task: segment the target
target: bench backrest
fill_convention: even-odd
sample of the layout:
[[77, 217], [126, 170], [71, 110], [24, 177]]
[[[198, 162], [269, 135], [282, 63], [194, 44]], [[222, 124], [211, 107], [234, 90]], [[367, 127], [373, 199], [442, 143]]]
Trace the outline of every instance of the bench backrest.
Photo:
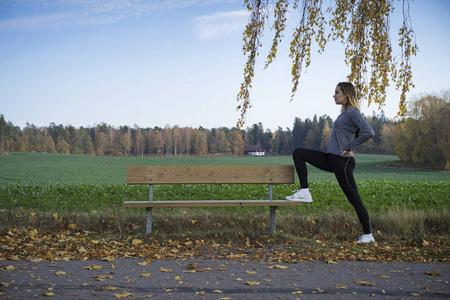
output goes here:
[[269, 166], [257, 165], [241, 165], [239, 166], [129, 166], [127, 173], [127, 183], [130, 184], [221, 184], [295, 184], [294, 165], [273, 165]]

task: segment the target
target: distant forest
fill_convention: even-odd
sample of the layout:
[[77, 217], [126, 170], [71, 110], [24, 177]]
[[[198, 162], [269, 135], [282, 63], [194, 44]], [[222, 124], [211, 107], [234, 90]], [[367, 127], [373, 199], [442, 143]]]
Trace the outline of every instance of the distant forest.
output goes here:
[[[48, 126], [40, 127], [27, 123], [25, 128], [21, 128], [5, 120], [4, 116], [0, 114], [0, 154], [16, 151], [28, 151], [105, 156], [147, 156], [151, 155], [182, 156], [220, 154], [242, 156], [246, 145], [262, 145], [268, 155], [291, 155], [294, 149], [300, 147], [318, 150], [325, 150], [330, 136], [333, 120], [327, 115], [305, 119], [295, 118], [292, 129], [279, 127], [274, 133], [269, 129], [265, 129], [262, 123], [255, 124], [243, 130], [224, 127], [210, 129], [174, 126], [147, 128], [123, 126], [116, 127], [103, 123], [89, 127], [76, 128], [70, 125], [65, 126], [52, 123]], [[375, 132], [375, 136], [363, 144], [357, 147], [356, 152], [370, 154], [388, 154], [397, 155], [402, 162], [428, 168], [450, 170], [450, 90], [435, 94], [425, 94], [409, 102], [408, 115], [395, 121], [386, 118], [383, 111], [365, 117]]]
[[[327, 115], [305, 119], [295, 118], [292, 129], [279, 127], [274, 133], [269, 129], [265, 129], [262, 123], [255, 124], [244, 129], [222, 127], [213, 129], [172, 126], [168, 125], [164, 127], [142, 128], [136, 125], [115, 127], [104, 123], [92, 126], [76, 128], [72, 126], [52, 123], [48, 126], [40, 127], [27, 123], [25, 128], [21, 128], [8, 121], [1, 114], [1, 152], [24, 151], [31, 151], [53, 153], [76, 154], [104, 156], [143, 156], [154, 155], [179, 156], [218, 154], [243, 155], [245, 145], [263, 145], [267, 155], [289, 155], [298, 147], [320, 150], [325, 150], [330, 136], [333, 120]], [[375, 131], [374, 138], [359, 146], [356, 151], [362, 153], [395, 154], [393, 137], [392, 133], [395, 122], [386, 118], [382, 110], [380, 115], [374, 114], [366, 118]]]

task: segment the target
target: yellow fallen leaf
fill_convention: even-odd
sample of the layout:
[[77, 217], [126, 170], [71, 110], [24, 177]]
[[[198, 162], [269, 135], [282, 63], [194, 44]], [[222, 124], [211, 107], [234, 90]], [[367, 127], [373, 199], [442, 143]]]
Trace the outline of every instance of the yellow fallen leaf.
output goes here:
[[424, 275], [432, 277], [438, 276], [442, 276], [441, 274], [435, 271], [431, 272], [428, 271], [424, 273], [426, 274]]
[[219, 290], [214, 290], [211, 292], [216, 293], [223, 293], [223, 291]]
[[336, 288], [343, 289], [347, 289], [348, 287], [344, 285], [340, 285]]
[[138, 265], [143, 266], [148, 266], [149, 264], [149, 262], [145, 261], [146, 262], [141, 262], [137, 263]]
[[12, 271], [12, 270], [16, 270], [17, 268], [12, 265], [8, 265], [10, 266], [5, 267], [5, 270]]
[[255, 274], [258, 272], [252, 271], [246, 271], [247, 274]]
[[34, 258], [29, 260], [32, 262], [41, 262], [45, 260], [41, 258], [40, 258]]
[[419, 297], [422, 295], [419, 293], [410, 293], [411, 296]]
[[115, 294], [113, 295], [117, 298], [121, 298], [134, 297], [134, 294], [129, 293], [124, 291], [122, 294]]
[[292, 292], [292, 294], [302, 294], [302, 291], [294, 291], [296, 292]]
[[181, 272], [186, 273], [194, 273], [197, 271], [195, 270], [184, 270]]
[[289, 267], [288, 266], [280, 265], [275, 265], [275, 268], [280, 269], [288, 269]]
[[198, 265], [194, 264], [188, 264], [187, 267], [189, 269], [197, 269], [200, 267]]
[[159, 272], [169, 272], [167, 273], [172, 272], [172, 269], [168, 269], [166, 268], [160, 267]]
[[133, 239], [132, 243], [135, 247], [136, 246], [143, 243], [144, 242], [140, 239]]
[[53, 297], [54, 295], [54, 293], [44, 292], [43, 294], [48, 297]]
[[100, 281], [105, 281], [109, 278], [113, 278], [112, 276], [108, 275], [95, 275], [97, 276], [93, 276], [91, 277], [95, 279], [93, 280]]
[[106, 287], [102, 287], [102, 290], [111, 291], [115, 291], [119, 289], [118, 287], [114, 287], [114, 286], [107, 285]]
[[95, 245], [99, 244], [100, 242], [97, 240], [92, 240], [91, 243]]
[[330, 259], [328, 259], [327, 262], [329, 264], [337, 264], [337, 262]]
[[62, 271], [58, 271], [54, 274], [58, 276], [62, 275], [66, 275], [66, 272]]
[[68, 225], [69, 229], [73, 229], [72, 230], [77, 228], [77, 224], [70, 224]]
[[206, 267], [206, 268], [199, 269], [196, 271], [201, 272], [208, 272], [212, 270], [210, 267]]
[[96, 265], [95, 264], [81, 268], [83, 269], [92, 270], [96, 270], [101, 269], [104, 267], [101, 265]]
[[246, 280], [245, 285], [255, 286], [256, 285], [260, 285], [260, 282], [254, 281], [247, 281]]
[[147, 273], [143, 274], [140, 274], [141, 277], [150, 277], [151, 275], [151, 273]]
[[356, 278], [355, 283], [356, 283], [360, 285], [369, 286], [375, 286], [376, 284], [376, 283], [372, 281], [368, 281], [357, 279]]

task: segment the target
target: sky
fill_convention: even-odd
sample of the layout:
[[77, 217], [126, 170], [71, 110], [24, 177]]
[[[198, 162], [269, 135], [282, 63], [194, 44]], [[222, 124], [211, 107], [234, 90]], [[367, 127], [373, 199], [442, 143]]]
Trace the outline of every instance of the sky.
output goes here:
[[[170, 126], [215, 128], [236, 126], [239, 116], [237, 96], [243, 77], [243, 71], [246, 58], [242, 52], [242, 34], [249, 16], [242, 0], [0, 0], [0, 114], [16, 126], [25, 127], [27, 122], [38, 127], [54, 124], [90, 127], [103, 122], [113, 126], [165, 127]], [[329, 42], [323, 54], [313, 53], [311, 66], [302, 75], [296, 97], [291, 101], [291, 63], [288, 52], [291, 35], [287, 30], [275, 60], [267, 69], [263, 67], [274, 32], [266, 31], [251, 91], [252, 107], [247, 115], [245, 127], [261, 122], [265, 129], [292, 128], [296, 116], [303, 119], [326, 115], [336, 119], [341, 108], [335, 105], [332, 96], [337, 83], [346, 79], [350, 69], [344, 62], [344, 46], [338, 42]], [[436, 93], [450, 89], [450, 0], [410, 0], [412, 24], [420, 52], [412, 59], [413, 81], [416, 87], [407, 95], [410, 100], [427, 93]], [[386, 117], [393, 118], [397, 115], [400, 93], [393, 88], [388, 88], [386, 104], [382, 108]], [[401, 25], [401, 1], [396, 1], [396, 9], [391, 20], [392, 45], [397, 45], [397, 32]], [[380, 112], [378, 104], [367, 105], [363, 100], [360, 110], [366, 115]], [[294, 28], [298, 19], [294, 12], [287, 21], [288, 30]], [[399, 49], [394, 47], [394, 54], [399, 54]]]

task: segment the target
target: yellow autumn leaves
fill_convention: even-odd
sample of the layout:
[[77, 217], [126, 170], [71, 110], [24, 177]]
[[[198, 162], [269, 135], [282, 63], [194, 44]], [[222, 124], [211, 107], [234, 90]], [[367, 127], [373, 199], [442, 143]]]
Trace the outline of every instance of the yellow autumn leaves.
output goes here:
[[[299, 11], [295, 15], [299, 16], [298, 25], [294, 30], [289, 55], [292, 61], [292, 67], [291, 72], [293, 85], [291, 93], [291, 101], [296, 93], [303, 66], [307, 69], [311, 62], [311, 51], [313, 42], [317, 43], [319, 53], [323, 52], [328, 41], [338, 40], [345, 45], [345, 62], [351, 68], [347, 80], [354, 84], [360, 97], [366, 98], [369, 104], [373, 102], [382, 105], [386, 100], [386, 91], [392, 80], [397, 90], [401, 91], [399, 102], [399, 115], [403, 116], [406, 111], [406, 94], [414, 86], [412, 79], [411, 57], [417, 55], [418, 48], [415, 42], [415, 34], [412, 28], [409, 12], [409, 4], [408, 0], [403, 0], [403, 23], [398, 33], [398, 43], [401, 50], [399, 55], [393, 55], [390, 33], [390, 17], [394, 11], [394, 0], [349, 0], [333, 1], [326, 10], [330, 18], [327, 22], [324, 17], [322, 10], [323, 0], [312, 0], [303, 2], [293, 1], [292, 8]], [[238, 127], [243, 127], [247, 111], [251, 106], [250, 95], [255, 69], [256, 59], [262, 46], [261, 39], [267, 24], [274, 32], [274, 38], [265, 65], [265, 69], [276, 58], [278, 47], [286, 27], [286, 17], [289, 13], [289, 0], [278, 0], [270, 3], [266, 1], [252, 0], [246, 0], [246, 7], [252, 13], [243, 35], [243, 52], [247, 57], [247, 61], [244, 67], [244, 78], [237, 96], [239, 103], [237, 109], [242, 113], [238, 121]], [[330, 29], [330, 33], [326, 36], [325, 29]]]
[[[144, 253], [151, 258], [157, 259], [164, 258], [189, 258], [195, 255], [197, 249], [205, 245], [205, 241], [201, 240], [190, 240], [189, 238], [178, 241], [174, 241], [170, 240], [159, 243], [150, 239], [146, 241], [133, 237], [117, 240], [112, 236], [99, 235], [95, 232], [77, 231], [77, 224], [69, 224], [66, 231], [60, 232], [40, 232], [36, 229], [12, 229], [2, 236], [0, 236], [0, 245], [3, 249], [0, 253], [0, 259], [13, 260], [19, 260], [26, 259], [34, 262], [38, 262], [46, 260], [51, 261], [58, 261], [98, 259], [106, 261], [111, 261], [118, 257], [135, 257], [140, 253]], [[57, 214], [53, 217], [60, 218]]]
[[[384, 261], [436, 261], [443, 257], [443, 253], [447, 247], [445, 238], [428, 238], [417, 245], [408, 241], [402, 241], [394, 245], [379, 243], [363, 246], [349, 242], [338, 247], [329, 241], [321, 238], [303, 246], [301, 252], [294, 249], [281, 248], [275, 251], [267, 251], [267, 246], [265, 240], [253, 241], [244, 236], [240, 242], [208, 241], [187, 238], [175, 241], [171, 239], [159, 242], [151, 238], [147, 239], [132, 237], [119, 237], [78, 230], [69, 225], [67, 230], [62, 232], [41, 232], [36, 229], [11, 229], [0, 237], [0, 259], [13, 261], [18, 260], [27, 260], [32, 262], [51, 261], [61, 261], [98, 259], [111, 262], [117, 258], [142, 257], [147, 257], [147, 261], [142, 262], [143, 266], [148, 265], [154, 259], [168, 258], [185, 259], [190, 259], [201, 253], [210, 253], [216, 257], [231, 260], [247, 261], [252, 259], [273, 262], [293, 263], [311, 260], [321, 260], [333, 264], [341, 260]], [[193, 265], [184, 272], [201, 272], [206, 270]], [[247, 249], [255, 249], [251, 253]]]

